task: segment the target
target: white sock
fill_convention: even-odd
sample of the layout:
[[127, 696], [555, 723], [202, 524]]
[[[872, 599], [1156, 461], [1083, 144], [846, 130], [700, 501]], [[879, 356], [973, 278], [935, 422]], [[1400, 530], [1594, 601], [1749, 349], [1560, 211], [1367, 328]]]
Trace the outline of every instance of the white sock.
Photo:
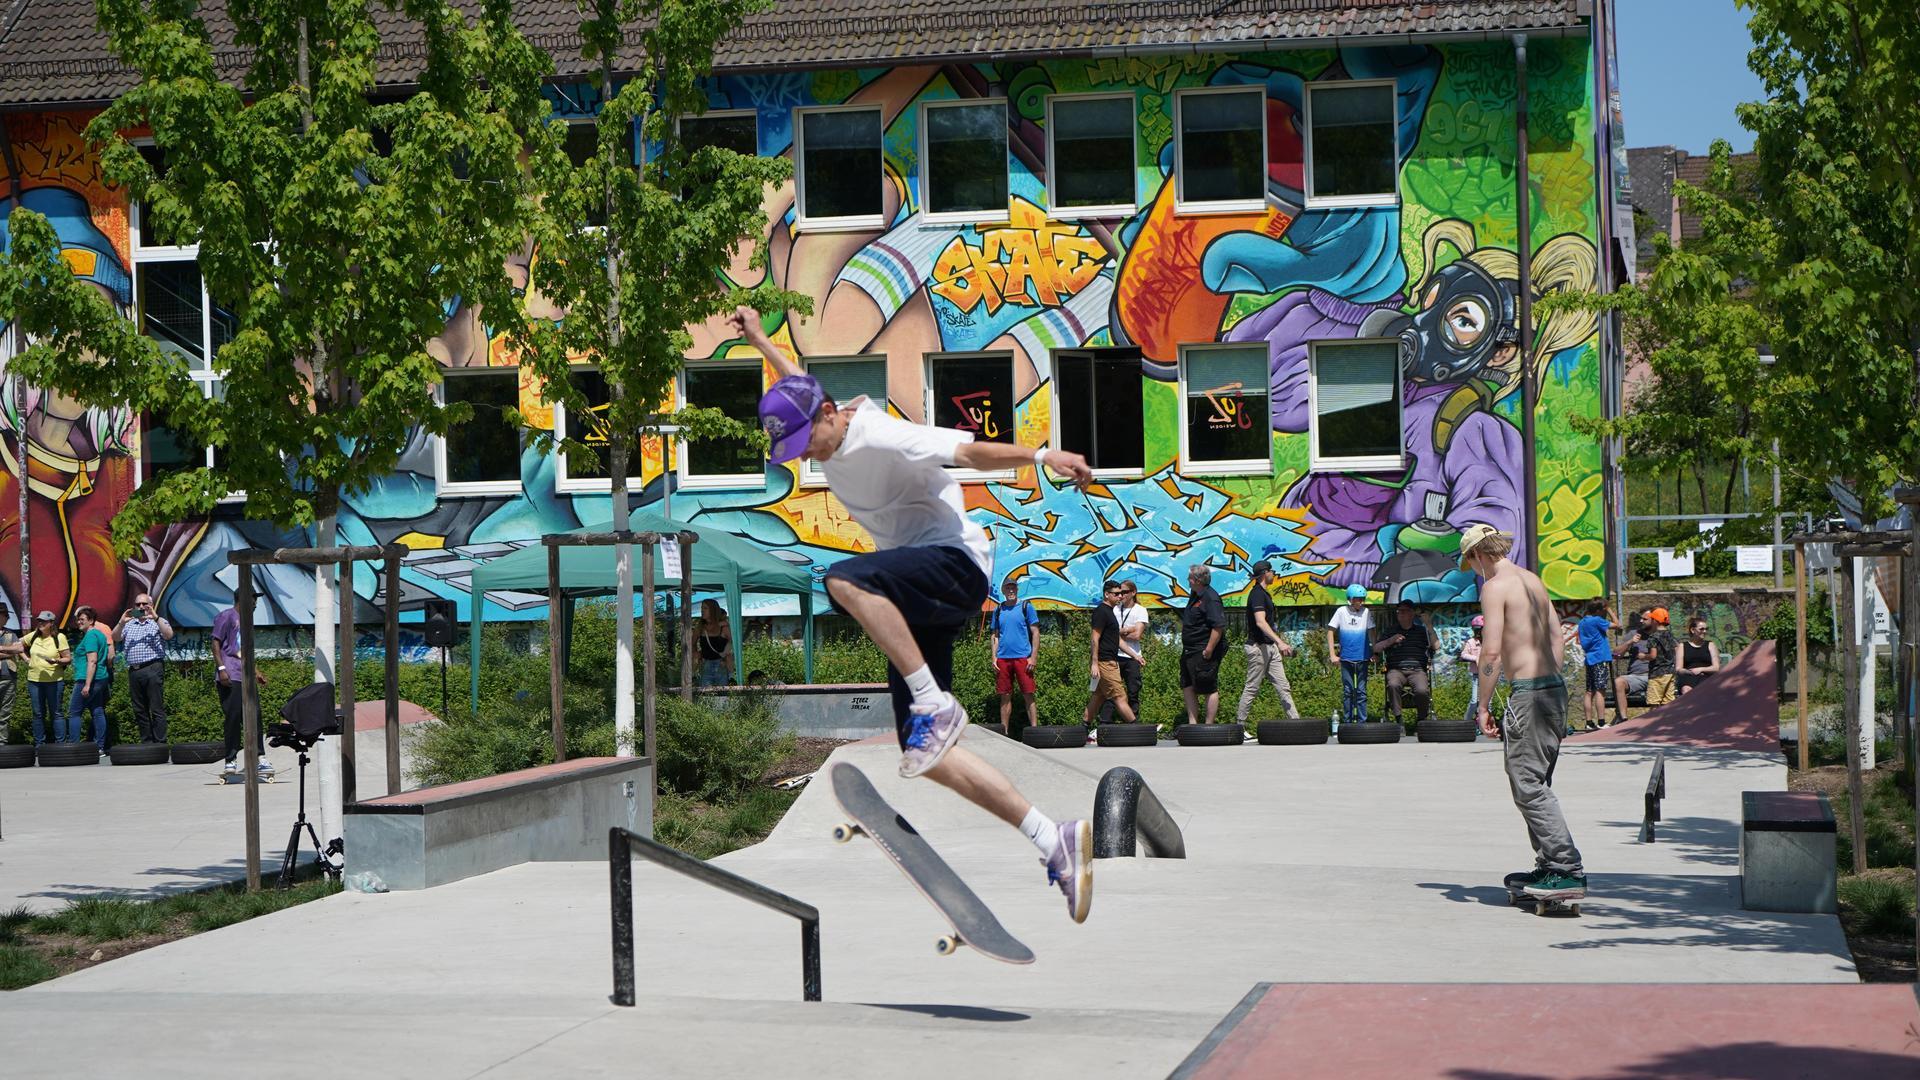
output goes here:
[[1030, 808], [1021, 822], [1020, 829], [1048, 861], [1052, 860], [1058, 851], [1059, 843], [1057, 824], [1034, 808]]
[[940, 698], [942, 693], [928, 666], [924, 664], [915, 671], [905, 674], [904, 679], [909, 689], [912, 700], [916, 704], [937, 702]]

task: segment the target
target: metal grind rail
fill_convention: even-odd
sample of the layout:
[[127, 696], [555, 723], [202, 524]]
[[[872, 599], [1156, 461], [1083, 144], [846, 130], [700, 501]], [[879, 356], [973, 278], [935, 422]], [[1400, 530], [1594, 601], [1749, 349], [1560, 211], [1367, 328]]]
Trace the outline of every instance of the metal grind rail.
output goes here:
[[1664, 750], [1656, 754], [1644, 796], [1644, 814], [1639, 840], [1644, 843], [1656, 843], [1656, 823], [1661, 822], [1661, 803], [1666, 793], [1664, 759]]
[[821, 975], [819, 913], [815, 907], [626, 829], [616, 826], [610, 829], [611, 924], [613, 952], [614, 1005], [635, 1006], [635, 975], [633, 921], [632, 857], [638, 857], [760, 905], [796, 918], [800, 922], [803, 1001], [821, 1002]]

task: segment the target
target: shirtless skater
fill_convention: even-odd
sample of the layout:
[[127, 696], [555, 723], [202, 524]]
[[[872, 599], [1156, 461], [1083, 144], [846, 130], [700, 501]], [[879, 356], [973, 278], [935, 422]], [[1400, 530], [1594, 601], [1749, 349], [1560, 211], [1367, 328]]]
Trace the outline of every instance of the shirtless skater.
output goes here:
[[1504, 761], [1515, 803], [1521, 814], [1537, 858], [1534, 870], [1508, 875], [1504, 882], [1510, 890], [1519, 887], [1538, 900], [1569, 901], [1584, 898], [1587, 882], [1579, 854], [1550, 783], [1565, 728], [1567, 692], [1560, 668], [1561, 641], [1555, 612], [1540, 577], [1508, 560], [1512, 538], [1485, 524], [1473, 524], [1462, 535], [1459, 566], [1480, 576], [1484, 634], [1478, 668], [1479, 700], [1476, 719], [1489, 738], [1500, 734], [1489, 711], [1498, 674], [1504, 669], [1510, 679], [1510, 693], [1504, 716]]
[[974, 440], [970, 433], [907, 422], [864, 396], [841, 406], [765, 335], [755, 310], [742, 306], [729, 318], [735, 332], [764, 354], [782, 376], [760, 401], [759, 417], [771, 440], [770, 459], [777, 464], [799, 458], [818, 462], [833, 493], [874, 540], [876, 551], [837, 562], [826, 574], [826, 588], [836, 607], [855, 618], [889, 659], [889, 676], [904, 777], [926, 776], [1020, 829], [1041, 853], [1050, 884], [1060, 887], [1075, 922], [1086, 919], [1091, 901], [1091, 827], [1086, 820], [1055, 823], [1039, 812], [996, 768], [957, 744], [969, 720], [950, 692], [953, 648], [958, 633], [984, 607], [992, 574], [991, 541], [966, 514], [961, 490], [945, 467], [1003, 471], [1031, 465], [1049, 467], [1084, 490], [1093, 477], [1081, 455]]

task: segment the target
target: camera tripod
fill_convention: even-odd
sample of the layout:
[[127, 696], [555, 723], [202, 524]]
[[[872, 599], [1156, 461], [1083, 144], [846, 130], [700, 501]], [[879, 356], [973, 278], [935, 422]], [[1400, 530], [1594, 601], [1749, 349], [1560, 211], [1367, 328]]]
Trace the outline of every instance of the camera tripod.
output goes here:
[[337, 845], [323, 848], [305, 809], [305, 778], [310, 759], [311, 743], [297, 742], [291, 744], [297, 753], [299, 780], [299, 805], [298, 814], [292, 826], [283, 857], [278, 883], [281, 889], [287, 889], [294, 883], [296, 866], [303, 830], [312, 843], [318, 862], [327, 877], [337, 877], [340, 871], [331, 857], [337, 852]]

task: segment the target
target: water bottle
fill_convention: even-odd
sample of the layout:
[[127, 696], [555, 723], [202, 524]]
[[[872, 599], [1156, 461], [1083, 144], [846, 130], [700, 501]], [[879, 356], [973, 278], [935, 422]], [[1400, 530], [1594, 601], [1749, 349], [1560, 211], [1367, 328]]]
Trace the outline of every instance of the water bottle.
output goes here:
[[344, 880], [345, 887], [349, 890], [364, 893], [385, 893], [389, 891], [387, 884], [377, 875], [369, 871], [362, 871], [347, 876]]

